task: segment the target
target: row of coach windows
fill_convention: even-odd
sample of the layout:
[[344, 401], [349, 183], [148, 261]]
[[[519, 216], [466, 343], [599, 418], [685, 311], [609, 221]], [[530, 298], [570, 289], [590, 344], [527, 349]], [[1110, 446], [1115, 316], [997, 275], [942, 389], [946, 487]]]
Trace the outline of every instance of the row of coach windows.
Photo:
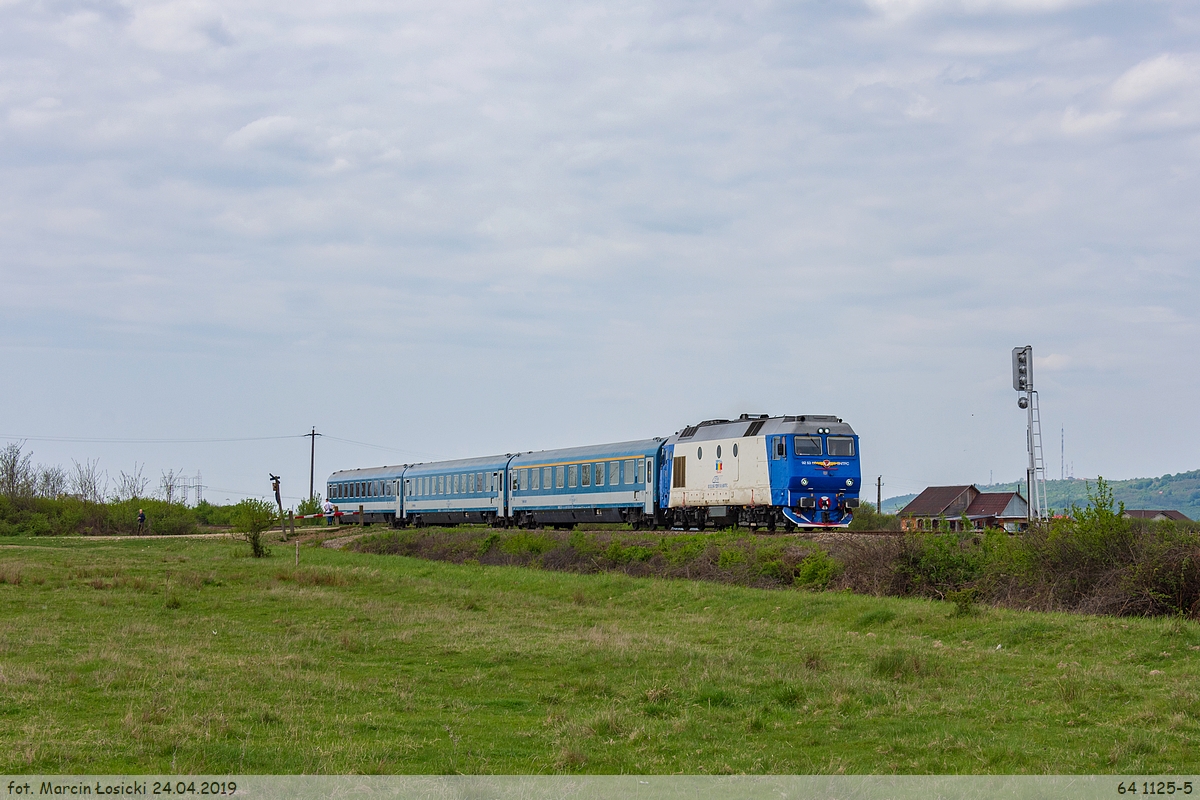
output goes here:
[[387, 481], [371, 481], [329, 484], [328, 489], [328, 496], [330, 500], [352, 498], [394, 497], [396, 493], [397, 481]]
[[629, 459], [622, 461], [616, 461], [539, 467], [517, 469], [512, 488], [522, 491], [538, 491], [554, 489], [628, 485], [645, 482], [645, 462], [641, 459]]
[[453, 494], [471, 494], [494, 491], [491, 473], [460, 473], [449, 475], [425, 476], [410, 479], [408, 487], [412, 494], [416, 496], [429, 496]]

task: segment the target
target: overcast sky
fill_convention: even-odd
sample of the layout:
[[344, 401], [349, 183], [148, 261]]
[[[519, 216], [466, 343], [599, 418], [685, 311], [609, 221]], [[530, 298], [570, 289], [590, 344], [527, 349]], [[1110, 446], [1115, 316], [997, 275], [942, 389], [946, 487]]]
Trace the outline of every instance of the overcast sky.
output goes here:
[[267, 492], [267, 472], [283, 474], [285, 496], [307, 494], [308, 439], [186, 443], [46, 440], [223, 439], [299, 435], [317, 425], [317, 487], [333, 469], [669, 435], [688, 423], [747, 412], [838, 414], [861, 434], [864, 481], [883, 475], [885, 497], [936, 484], [1016, 480], [1025, 474], [1025, 420], [1010, 384], [1011, 347], [1034, 345], [1050, 478], [1060, 475], [1060, 429], [1075, 476], [1140, 477], [1200, 468], [1200, 374], [1197, 369], [1200, 219], [1200, 6], [1185, 1], [895, 0], [780, 2], [465, 2], [0, 0], [0, 443], [22, 435], [38, 463], [95, 459], [114, 476], [138, 462], [155, 482], [164, 469], [201, 470], [213, 501]]

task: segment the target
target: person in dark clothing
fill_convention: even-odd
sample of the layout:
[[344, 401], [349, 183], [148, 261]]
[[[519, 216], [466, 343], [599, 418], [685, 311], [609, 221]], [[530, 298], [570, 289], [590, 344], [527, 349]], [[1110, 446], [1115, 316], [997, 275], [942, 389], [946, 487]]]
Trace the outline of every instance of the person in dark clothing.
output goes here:
[[137, 528], [137, 535], [142, 535], [145, 529], [146, 519], [146, 515], [143, 509], [139, 509], [137, 519], [138, 523]]

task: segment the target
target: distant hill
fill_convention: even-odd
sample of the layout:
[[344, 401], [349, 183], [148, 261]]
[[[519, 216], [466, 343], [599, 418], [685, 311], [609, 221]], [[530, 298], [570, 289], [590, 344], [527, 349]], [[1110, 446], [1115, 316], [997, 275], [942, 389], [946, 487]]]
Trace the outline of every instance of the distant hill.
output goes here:
[[[1116, 503], [1124, 503], [1127, 509], [1177, 509], [1193, 520], [1200, 520], [1200, 469], [1184, 473], [1169, 474], [1156, 478], [1143, 478], [1109, 482]], [[1083, 506], [1087, 504], [1087, 487], [1095, 488], [1096, 479], [1068, 479], [1046, 481], [1048, 505], [1055, 511], [1067, 510], [1073, 504]], [[885, 499], [882, 504], [884, 513], [896, 513], [914, 498], [915, 493]], [[1013, 491], [1019, 489], [1025, 495], [1025, 486], [1023, 482], [987, 485], [975, 484], [984, 492]]]

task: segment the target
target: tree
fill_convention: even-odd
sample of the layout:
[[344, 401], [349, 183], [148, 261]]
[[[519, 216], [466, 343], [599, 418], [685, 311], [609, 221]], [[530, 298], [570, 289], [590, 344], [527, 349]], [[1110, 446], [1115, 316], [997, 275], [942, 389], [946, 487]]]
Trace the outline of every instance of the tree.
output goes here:
[[107, 473], [98, 469], [98, 460], [86, 460], [82, 464], [73, 460], [74, 469], [69, 478], [70, 492], [83, 500], [95, 503], [102, 503], [107, 495], [108, 479]]
[[189, 480], [188, 476], [184, 475], [183, 470], [177, 471], [172, 469], [162, 473], [157, 494], [162, 499], [169, 504], [184, 501]]
[[263, 533], [274, 524], [277, 518], [275, 506], [269, 502], [254, 498], [247, 498], [238, 503], [234, 508], [232, 516], [234, 531], [246, 533], [246, 541], [250, 544], [253, 557], [260, 558], [268, 556], [270, 552], [263, 541]]
[[0, 451], [0, 493], [12, 498], [25, 497], [31, 495], [35, 488], [36, 476], [31, 463], [32, 453], [22, 454], [23, 443], [11, 442]]
[[132, 472], [127, 474], [122, 470], [119, 474], [116, 488], [113, 494], [113, 499], [119, 502], [137, 499], [144, 497], [148, 484], [148, 479], [143, 476], [143, 465], [139, 466], [135, 460]]
[[37, 481], [36, 494], [41, 497], [52, 498], [57, 498], [66, 493], [68, 480], [66, 472], [59, 466], [39, 467]]

